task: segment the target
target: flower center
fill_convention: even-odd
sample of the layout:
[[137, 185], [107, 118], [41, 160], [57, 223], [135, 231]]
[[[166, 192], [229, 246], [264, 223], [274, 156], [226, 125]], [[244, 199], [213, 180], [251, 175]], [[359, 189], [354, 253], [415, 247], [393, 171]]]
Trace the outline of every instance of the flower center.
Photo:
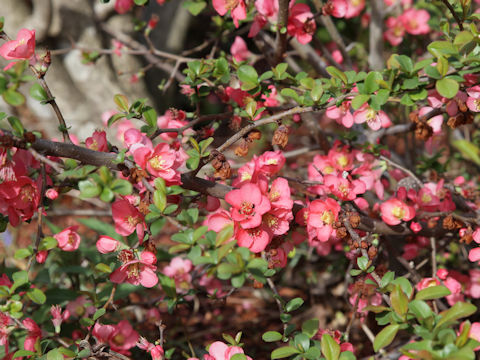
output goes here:
[[139, 217], [136, 217], [130, 216], [125, 219], [128, 224], [132, 227], [135, 227], [140, 221]]
[[158, 170], [163, 169], [163, 168], [165, 164], [165, 160], [159, 155], [157, 155], [150, 159], [149, 162], [150, 165], [153, 169]]
[[32, 201], [34, 197], [34, 189], [31, 185], [27, 185], [23, 187], [22, 188], [20, 194], [21, 200], [26, 203]]
[[428, 194], [423, 194], [422, 198], [421, 199], [423, 203], [429, 203], [432, 199], [432, 197]]
[[279, 199], [280, 198], [280, 194], [279, 192], [275, 190], [275, 191], [270, 192], [270, 201], [274, 202], [275, 201]]
[[225, 8], [228, 10], [232, 10], [236, 8], [238, 6], [239, 2], [239, 0], [226, 0], [225, 4]]
[[324, 223], [328, 225], [333, 223], [335, 217], [332, 211], [330, 210], [326, 210], [328, 211], [324, 211], [321, 217], [321, 219]]
[[392, 211], [393, 216], [394, 216], [399, 219], [403, 219], [403, 218], [405, 215], [405, 210], [403, 208], [396, 206], [395, 206]]
[[128, 266], [127, 273], [128, 278], [137, 278], [139, 277], [140, 269], [140, 263], [136, 262], [136, 263], [131, 264]]
[[75, 243], [76, 238], [75, 234], [69, 234], [68, 237], [68, 242], [71, 246], [72, 245]]
[[113, 343], [114, 343], [119, 346], [123, 345], [125, 341], [125, 336], [123, 334], [119, 333], [120, 334], [116, 334], [112, 339]]
[[254, 214], [254, 211], [255, 205], [249, 202], [243, 201], [239, 212], [244, 215], [249, 216]]
[[323, 169], [323, 173], [326, 174], [331, 174], [334, 170], [334, 168], [332, 166], [328, 165]]
[[277, 229], [279, 224], [278, 218], [277, 217], [270, 214], [266, 214], [264, 218], [266, 223], [269, 228], [273, 229]]
[[341, 166], [342, 168], [346, 166], [348, 163], [348, 158], [344, 155], [340, 156], [337, 160], [337, 164]]

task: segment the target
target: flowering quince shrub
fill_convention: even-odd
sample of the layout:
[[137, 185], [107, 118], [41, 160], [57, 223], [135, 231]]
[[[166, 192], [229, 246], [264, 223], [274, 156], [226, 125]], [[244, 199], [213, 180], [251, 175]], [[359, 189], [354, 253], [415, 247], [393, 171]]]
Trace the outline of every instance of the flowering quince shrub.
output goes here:
[[[114, 33], [97, 13], [98, 29], [113, 48], [82, 50], [83, 66], [94, 66], [101, 57], [141, 56], [148, 65], [134, 71], [130, 81], [140, 83], [153, 67], [172, 69], [165, 79], [157, 79], [160, 90], [179, 90], [175, 97], [164, 97], [157, 103], [113, 93], [93, 132], [80, 141], [69, 129], [68, 118], [49, 87], [46, 76], [59, 59], [35, 38], [35, 29], [23, 28], [16, 35], [0, 20], [0, 57], [6, 61], [0, 76], [0, 95], [9, 108], [0, 114], [0, 356], [5, 359], [143, 359], [240, 360], [263, 359], [476, 359], [480, 348], [480, 176], [480, 31], [480, 1], [346, 0], [311, 1], [285, 0], [188, 0], [181, 5], [197, 18], [184, 49], [176, 55], [156, 48], [154, 33], [163, 13], [165, 0], [111, 0], [110, 7], [134, 33]], [[62, 140], [49, 139], [28, 121], [26, 108], [36, 102], [52, 110]]]

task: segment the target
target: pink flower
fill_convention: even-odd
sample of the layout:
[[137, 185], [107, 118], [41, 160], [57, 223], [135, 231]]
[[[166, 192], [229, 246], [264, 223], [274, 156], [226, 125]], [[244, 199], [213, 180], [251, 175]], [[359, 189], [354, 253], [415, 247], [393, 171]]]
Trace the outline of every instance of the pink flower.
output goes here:
[[348, 7], [347, 1], [345, 0], [330, 0], [323, 6], [322, 10], [324, 15], [329, 15], [333, 16], [337, 18], [342, 18], [346, 15]]
[[0, 55], [7, 60], [28, 60], [34, 55], [35, 51], [35, 30], [30, 30], [23, 28], [18, 32], [16, 40], [9, 41], [3, 44], [0, 48]]
[[239, 20], [243, 20], [247, 18], [246, 10], [246, 6], [244, 0], [229, 1], [227, 0], [212, 0], [213, 6], [219, 15], [223, 16], [229, 11], [231, 11], [231, 15], [235, 25], [235, 27], [239, 28]]
[[69, 314], [65, 312], [62, 317], [62, 312], [61, 308], [57, 305], [52, 305], [51, 310], [50, 308], [50, 313], [52, 317], [52, 322], [54, 326], [55, 330], [55, 333], [59, 334], [61, 325], [64, 319], [68, 318]]
[[392, 198], [381, 204], [380, 208], [381, 212], [382, 220], [389, 225], [396, 225], [400, 224], [402, 220], [407, 221], [411, 220], [415, 215], [415, 211], [413, 207], [406, 204], [400, 200], [396, 198]]
[[230, 51], [235, 60], [239, 62], [247, 60], [250, 56], [251, 54], [247, 47], [247, 45], [243, 38], [236, 36], [234, 41], [230, 49]]
[[79, 318], [83, 316], [83, 315], [88, 316], [95, 313], [96, 309], [91, 302], [87, 301], [86, 296], [80, 296], [74, 300], [68, 303], [66, 307], [65, 313], [68, 313], [68, 317], [72, 316], [75, 318]]
[[423, 278], [416, 286], [417, 290], [419, 291], [429, 287], [436, 286], [440, 285], [440, 283], [437, 279], [428, 277], [430, 278]]
[[268, 176], [272, 176], [281, 170], [285, 163], [286, 159], [281, 151], [267, 151], [258, 157], [254, 156], [255, 162], [255, 168], [260, 172]]
[[103, 235], [97, 240], [96, 245], [97, 249], [100, 253], [105, 254], [116, 251], [120, 244], [119, 241], [108, 236]]
[[390, 42], [391, 46], [396, 46], [400, 44], [403, 40], [404, 32], [405, 34], [405, 29], [401, 18], [389, 17], [385, 23], [385, 28], [387, 29], [384, 34], [384, 39]]
[[378, 111], [375, 110], [365, 103], [362, 107], [354, 112], [354, 119], [355, 123], [360, 124], [366, 122], [369, 127], [373, 130], [378, 130], [383, 127], [384, 128], [391, 126], [391, 122], [386, 113], [382, 110]]
[[273, 235], [265, 224], [260, 224], [262, 225], [252, 228], [245, 229], [240, 226], [235, 233], [235, 238], [237, 239], [239, 247], [244, 247], [248, 248], [251, 252], [258, 253], [264, 250], [273, 238]]
[[475, 299], [476, 299], [480, 298], [480, 270], [478, 269], [471, 269], [470, 268], [469, 273], [470, 280], [468, 284], [466, 294], [471, 297]]
[[428, 34], [430, 32], [430, 28], [428, 24], [428, 20], [430, 19], [430, 15], [427, 11], [422, 9], [418, 10], [411, 8], [404, 12], [399, 18], [400, 18], [407, 33], [414, 35]]
[[315, 200], [311, 202], [308, 208], [307, 225], [315, 230], [317, 239], [322, 242], [326, 242], [334, 232], [333, 225], [338, 219], [338, 215], [340, 211], [340, 206], [335, 200], [331, 198], [327, 198], [326, 200]]
[[79, 226], [77, 225], [66, 228], [59, 233], [54, 235], [54, 237], [58, 243], [58, 247], [64, 251], [73, 251], [77, 250], [80, 244], [81, 240], [80, 235], [76, 232]]
[[[203, 359], [206, 360], [230, 360], [233, 355], [238, 354], [244, 354], [243, 349], [237, 346], [229, 346], [221, 341], [216, 341], [210, 345], [209, 350], [208, 348], [210, 357]], [[246, 356], [248, 360], [253, 360], [248, 356]]]
[[350, 201], [356, 199], [357, 195], [365, 193], [366, 189], [365, 183], [360, 180], [356, 180], [350, 181], [342, 177], [333, 175], [325, 175], [324, 180], [325, 185], [331, 192], [333, 194], [342, 200], [348, 200]]
[[145, 350], [151, 354], [152, 360], [162, 360], [164, 355], [164, 351], [162, 347], [160, 345], [156, 345], [151, 343], [146, 339], [144, 337], [140, 337], [140, 339], [137, 345], [139, 348]]
[[28, 332], [27, 336], [24, 341], [24, 349], [30, 351], [34, 351], [35, 353], [35, 346], [37, 342], [41, 337], [41, 330], [35, 322], [35, 321], [30, 318], [27, 318], [22, 321], [22, 323], [27, 330]]
[[40, 264], [43, 264], [46, 260], [48, 256], [48, 251], [46, 250], [41, 250], [36, 253], [36, 262]]
[[298, 41], [302, 44], [306, 44], [311, 41], [316, 29], [316, 24], [313, 19], [313, 15], [308, 5], [303, 3], [297, 3], [290, 8], [288, 21], [287, 28], [288, 34], [296, 37]]
[[243, 185], [240, 189], [231, 191], [225, 196], [225, 200], [232, 206], [231, 211], [231, 215], [233, 220], [240, 223], [243, 229], [248, 229], [258, 227], [262, 220], [262, 215], [269, 211], [271, 207], [270, 203], [267, 197], [262, 194], [257, 184], [248, 183]]
[[351, 101], [343, 101], [340, 107], [332, 106], [327, 109], [325, 114], [328, 118], [335, 119], [337, 123], [341, 124], [347, 128], [352, 128], [354, 121], [352, 113], [350, 111], [350, 107]]
[[55, 189], [51, 188], [47, 190], [46, 191], [45, 195], [48, 199], [52, 200], [55, 200], [58, 196], [58, 191]]
[[358, 16], [364, 8], [365, 6], [365, 0], [347, 0], [348, 4], [347, 11], [345, 15], [345, 18], [349, 19]]
[[139, 336], [137, 332], [133, 329], [130, 323], [126, 320], [121, 320], [118, 324], [114, 325], [101, 325], [100, 323], [96, 323], [93, 329], [92, 333], [98, 341], [99, 343], [103, 343], [109, 345], [112, 350], [116, 351], [125, 355], [129, 355], [128, 349], [134, 347], [137, 343]]
[[119, 14], [123, 14], [131, 10], [131, 9], [134, 5], [134, 1], [132, 0], [116, 0], [115, 5], [115, 9]]
[[193, 266], [192, 262], [188, 259], [183, 259], [180, 257], [174, 257], [170, 262], [162, 271], [163, 274], [175, 280], [177, 292], [185, 294], [191, 287], [191, 283], [192, 279], [190, 273], [192, 270]]
[[152, 176], [163, 178], [167, 183], [167, 185], [177, 185], [181, 183], [180, 178], [180, 174], [175, 170], [182, 165], [181, 160], [177, 157], [177, 153], [166, 143], [160, 143], [153, 149], [147, 146], [137, 148], [132, 152], [136, 163], [143, 169], [147, 170]]
[[157, 260], [154, 254], [148, 251], [144, 251], [140, 253], [140, 258], [137, 258], [131, 250], [122, 250], [119, 255], [119, 259], [123, 264], [110, 275], [110, 280], [115, 283], [122, 283], [127, 282], [134, 285], [141, 285], [148, 288], [155, 286], [158, 282], [158, 278], [155, 272], [157, 268], [154, 264], [155, 264]]
[[11, 321], [10, 317], [2, 312], [0, 312], [0, 346], [6, 346], [8, 343], [8, 333], [7, 328]]
[[131, 234], [136, 230], [138, 234], [142, 234], [143, 239], [143, 229], [144, 216], [135, 206], [131, 205], [129, 201], [124, 199], [115, 201], [112, 205], [112, 216], [115, 223], [115, 230], [118, 234], [123, 236], [127, 236]]
[[91, 137], [89, 137], [85, 140], [85, 144], [88, 149], [103, 152], [108, 152], [108, 145], [105, 131], [95, 131]]

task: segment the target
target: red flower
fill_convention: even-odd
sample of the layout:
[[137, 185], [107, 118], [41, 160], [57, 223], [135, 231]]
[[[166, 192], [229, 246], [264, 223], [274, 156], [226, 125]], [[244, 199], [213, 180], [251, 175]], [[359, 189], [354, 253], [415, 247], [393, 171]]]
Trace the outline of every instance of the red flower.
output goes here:
[[415, 211], [413, 207], [406, 204], [397, 198], [393, 198], [381, 204], [380, 208], [382, 215], [382, 220], [389, 225], [396, 225], [400, 224], [402, 220], [407, 221], [411, 220], [415, 215]]
[[181, 184], [180, 175], [176, 170], [180, 166], [182, 162], [175, 151], [176, 150], [171, 149], [169, 145], [165, 143], [160, 143], [153, 149], [147, 146], [139, 147], [134, 150], [133, 155], [136, 162], [141, 168], [147, 170], [151, 175], [163, 178], [167, 183], [167, 185]]
[[89, 137], [85, 140], [85, 144], [87, 148], [92, 150], [104, 152], [108, 152], [108, 146], [105, 131], [95, 131], [91, 137]]

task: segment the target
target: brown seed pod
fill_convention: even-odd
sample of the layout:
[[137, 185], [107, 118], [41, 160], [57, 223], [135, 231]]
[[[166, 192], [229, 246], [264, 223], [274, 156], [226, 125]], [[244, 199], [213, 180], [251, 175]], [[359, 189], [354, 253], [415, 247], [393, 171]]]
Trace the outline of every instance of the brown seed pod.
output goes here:
[[287, 144], [289, 139], [288, 138], [288, 132], [289, 132], [287, 127], [283, 125], [280, 125], [275, 131], [272, 140], [272, 145], [277, 145], [284, 149]]
[[253, 142], [253, 141], [261, 139], [262, 134], [261, 133], [259, 130], [255, 129], [252, 129], [247, 135], [246, 141], [247, 140], [249, 142]]
[[242, 139], [241, 138], [240, 143], [235, 150], [235, 155], [242, 157], [247, 155], [249, 150], [247, 141], [244, 139]]

